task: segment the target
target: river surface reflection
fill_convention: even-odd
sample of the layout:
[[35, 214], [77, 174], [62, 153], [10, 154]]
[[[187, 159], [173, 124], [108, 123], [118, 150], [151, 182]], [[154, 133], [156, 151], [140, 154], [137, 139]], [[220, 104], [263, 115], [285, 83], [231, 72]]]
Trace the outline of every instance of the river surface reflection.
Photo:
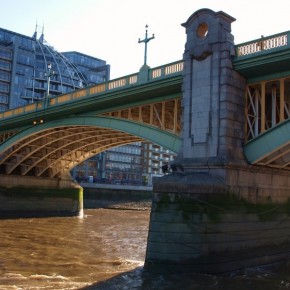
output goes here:
[[223, 277], [198, 274], [170, 275], [172, 276], [148, 274], [143, 271], [150, 211], [146, 210], [136, 210], [104, 209], [100, 208], [85, 210], [85, 218], [44, 218], [6, 219], [0, 220], [1, 239], [0, 244], [0, 289], [96, 289], [195, 289], [199, 290], [206, 289], [252, 290], [267, 289], [271, 290], [280, 289], [290, 289], [290, 278], [287, 267], [283, 266], [278, 269], [266, 268], [245, 269], [242, 273], [236, 273]]

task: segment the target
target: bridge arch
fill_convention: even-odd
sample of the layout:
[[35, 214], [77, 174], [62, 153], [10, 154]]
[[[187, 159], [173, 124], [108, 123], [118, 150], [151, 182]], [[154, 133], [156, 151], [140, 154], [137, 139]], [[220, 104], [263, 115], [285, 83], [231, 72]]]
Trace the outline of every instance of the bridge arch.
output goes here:
[[265, 166], [280, 169], [290, 170], [290, 119], [288, 119], [283, 122], [272, 128], [264, 132], [244, 145], [244, 153], [246, 158], [249, 163], [254, 164], [261, 166]]
[[0, 145], [0, 151], [3, 152], [0, 162], [0, 173], [19, 175], [29, 175], [45, 177], [58, 177], [67, 176], [70, 170], [83, 161], [101, 152], [113, 147], [146, 140], [160, 145], [174, 152], [178, 152], [180, 145], [180, 141], [179, 136], [173, 134], [152, 126], [123, 119], [119, 119], [110, 117], [92, 116], [74, 116], [29, 127], [8, 139]]

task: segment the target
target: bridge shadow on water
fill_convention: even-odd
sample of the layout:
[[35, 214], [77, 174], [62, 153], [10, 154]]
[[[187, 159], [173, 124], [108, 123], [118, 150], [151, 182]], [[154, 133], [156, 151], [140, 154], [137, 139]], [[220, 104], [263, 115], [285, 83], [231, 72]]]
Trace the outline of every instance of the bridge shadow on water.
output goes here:
[[244, 269], [240, 271], [233, 272], [222, 275], [211, 275], [195, 273], [173, 274], [157, 274], [145, 272], [142, 266], [131, 271], [125, 272], [111, 278], [105, 281], [98, 282], [86, 287], [80, 289], [84, 290], [91, 290], [95, 289], [102, 290], [130, 290], [134, 289], [145, 290], [174, 290], [178, 289], [187, 290], [207, 290], [211, 289], [218, 290], [261, 290], [290, 289], [290, 277], [289, 273], [290, 268], [288, 263], [283, 263], [283, 264], [259, 267]]
[[172, 275], [166, 275], [149, 273], [145, 271], [142, 266], [131, 271], [125, 272], [111, 278], [105, 281], [98, 282], [93, 284], [93, 285], [82, 288], [84, 290], [91, 290], [95, 289], [102, 290], [111, 290], [138, 289], [142, 290], [165, 289], [208, 289], [212, 286], [216, 284], [214, 276], [208, 276], [200, 274], [192, 274], [187, 276], [178, 274]]

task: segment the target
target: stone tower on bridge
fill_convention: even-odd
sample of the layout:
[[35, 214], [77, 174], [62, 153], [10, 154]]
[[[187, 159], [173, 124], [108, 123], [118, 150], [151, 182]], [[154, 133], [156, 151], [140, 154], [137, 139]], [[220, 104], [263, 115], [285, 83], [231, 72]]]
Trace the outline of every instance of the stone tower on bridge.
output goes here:
[[[208, 9], [201, 9], [192, 14], [184, 24], [187, 37], [184, 54], [183, 105], [183, 121], [182, 146], [175, 163], [177, 167], [184, 168], [184, 172], [174, 172], [155, 181], [145, 266], [149, 271], [164, 272], [193, 271], [211, 273], [218, 273], [272, 262], [285, 256], [285, 252], [290, 251], [290, 223], [288, 213], [290, 193], [289, 188], [290, 180], [289, 171], [278, 170], [248, 164], [243, 153], [245, 118], [245, 102], [246, 78], [234, 70], [233, 59], [235, 55], [234, 38], [231, 32], [231, 24], [235, 19], [223, 12], [214, 12]], [[275, 210], [275, 217], [268, 215]]]
[[231, 59], [235, 55], [234, 39], [231, 33], [231, 24], [235, 19], [222, 12], [215, 13], [207, 9], [203, 9], [193, 14], [183, 25], [186, 29], [187, 38], [184, 55], [185, 69], [183, 87], [183, 126], [182, 145], [180, 156], [186, 168], [192, 170], [198, 167], [198, 172], [202, 167], [227, 165], [233, 162], [243, 163], [244, 159], [242, 150], [244, 118], [244, 94], [245, 83], [244, 78], [234, 71]]

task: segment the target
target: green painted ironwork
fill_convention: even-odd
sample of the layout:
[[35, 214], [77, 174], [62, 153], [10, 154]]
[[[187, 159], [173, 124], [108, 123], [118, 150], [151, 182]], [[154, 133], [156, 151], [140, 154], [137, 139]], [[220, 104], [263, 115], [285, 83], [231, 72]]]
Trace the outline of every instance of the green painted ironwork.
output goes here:
[[248, 142], [244, 146], [244, 153], [246, 158], [249, 163], [255, 163], [269, 155], [273, 153], [278, 149], [287, 146], [290, 142], [290, 118], [282, 123], [273, 128], [266, 131], [255, 138]]
[[26, 137], [43, 130], [65, 126], [76, 126], [80, 125], [85, 126], [99, 127], [113, 129], [131, 134], [142, 138], [164, 147], [172, 151], [177, 153], [181, 145], [180, 137], [176, 135], [149, 125], [137, 123], [128, 120], [122, 119], [118, 119], [110, 117], [92, 116], [70, 116], [72, 117], [57, 120], [30, 127], [24, 130], [13, 136], [0, 145], [0, 152], [4, 151], [10, 147], [18, 141]]
[[[71, 120], [71, 116], [78, 115], [80, 119], [89, 114], [94, 115], [124, 108], [129, 105], [136, 106], [175, 98], [182, 93], [181, 87], [183, 79], [183, 60], [150, 69], [149, 68], [148, 81], [141, 81], [140, 73], [132, 74], [106, 82], [82, 89], [50, 99], [46, 108], [42, 102], [30, 104], [22, 107], [0, 113], [0, 133], [7, 132], [14, 129], [21, 130], [32, 130], [33, 122], [44, 122], [42, 121], [54, 122], [54, 120], [61, 119], [65, 116]], [[288, 41], [290, 35], [290, 31], [285, 32], [243, 43], [235, 46], [235, 53], [233, 57], [233, 65], [236, 71], [244, 75], [248, 83], [260, 80], [265, 80], [277, 77], [290, 76], [290, 44]], [[277, 131], [271, 130], [252, 141], [247, 143], [244, 148], [247, 159], [251, 162], [258, 159], [262, 155], [274, 150], [275, 146], [282, 146], [283, 138], [279, 130]], [[276, 141], [272, 142], [274, 138], [268, 136], [272, 134], [277, 134]], [[265, 141], [267, 138], [271, 139], [270, 145], [266, 145]], [[39, 129], [37, 124], [33, 130]], [[283, 126], [286, 126], [287, 121]]]
[[268, 79], [272, 79], [276, 77], [283, 77], [285, 74], [290, 75], [290, 44], [288, 40], [290, 37], [290, 31], [284, 32], [266, 37], [262, 37], [258, 39], [243, 43], [235, 46], [236, 50], [233, 60], [234, 69], [236, 70], [247, 78], [247, 82], [253, 82]]
[[153, 98], [156, 101], [167, 100], [181, 94], [182, 75], [183, 67], [183, 61], [176, 62], [150, 69], [149, 79], [147, 83], [138, 84], [138, 73], [126, 76], [110, 81], [92, 86], [82, 89], [50, 99], [47, 108], [43, 102], [30, 104], [22, 107], [0, 113], [0, 119], [1, 125], [0, 132], [24, 126], [29, 126], [35, 122], [47, 120], [51, 120], [72, 114], [81, 114], [89, 112], [102, 113], [122, 108], [126, 105], [130, 104], [139, 105], [152, 102]]
[[[85, 100], [87, 101], [91, 98], [105, 98], [108, 105], [113, 105], [114, 101], [114, 93], [118, 92], [119, 96], [121, 91], [124, 95], [123, 104], [128, 100], [126, 98], [132, 89], [139, 87], [139, 93], [151, 86], [155, 86], [159, 84], [170, 85], [166, 80], [173, 82], [177, 80], [181, 85], [183, 72], [183, 61], [178, 61], [150, 69], [148, 81], [144, 83], [139, 80], [139, 73], [132, 74], [93, 86], [82, 89], [50, 99], [47, 109], [42, 102], [31, 104], [25, 106], [0, 113], [1, 131], [12, 127], [16, 117], [26, 116], [18, 119], [18, 123], [14, 126], [20, 126], [25, 120], [29, 120], [29, 116], [33, 115], [32, 120], [36, 114], [40, 115], [49, 115], [51, 109], [62, 110], [69, 107], [74, 111], [74, 103], [79, 101], [79, 104]], [[285, 32], [243, 43], [235, 46], [235, 55], [233, 58], [233, 64], [236, 70], [245, 76], [249, 81], [274, 77], [273, 75], [278, 76], [290, 74], [290, 45], [288, 42], [290, 31]], [[96, 103], [101, 101], [97, 99]]]

